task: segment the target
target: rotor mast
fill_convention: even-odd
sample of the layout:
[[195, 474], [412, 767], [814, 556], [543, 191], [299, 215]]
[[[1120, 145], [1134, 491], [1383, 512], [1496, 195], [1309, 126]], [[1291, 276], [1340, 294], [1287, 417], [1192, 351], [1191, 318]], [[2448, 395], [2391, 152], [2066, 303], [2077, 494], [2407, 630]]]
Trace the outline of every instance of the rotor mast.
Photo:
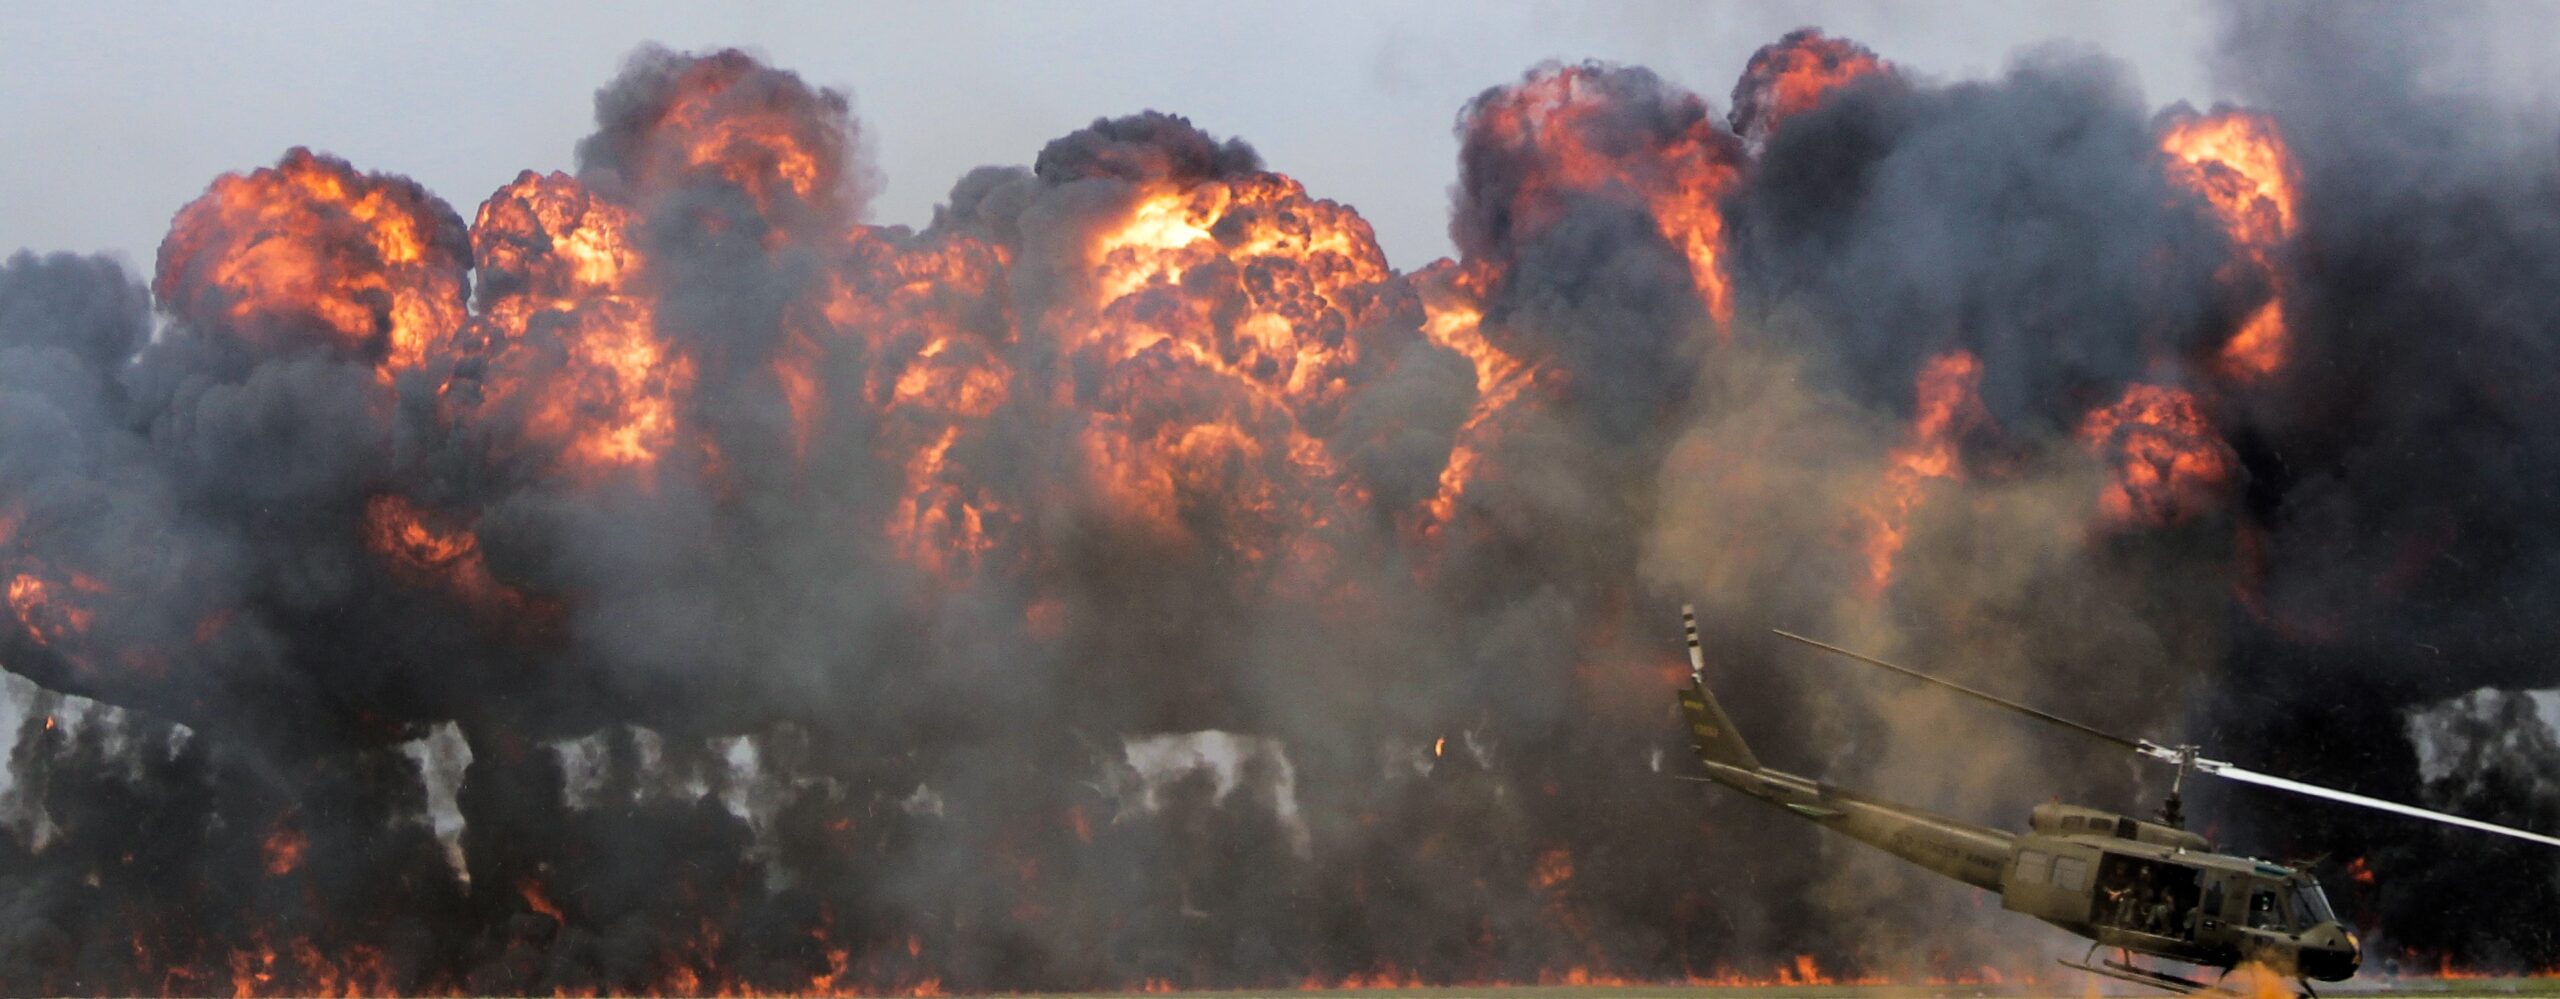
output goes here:
[[2193, 744], [2182, 744], [2174, 748], [2177, 753], [2171, 787], [2158, 812], [2159, 821], [2170, 828], [2184, 829], [2181, 793], [2184, 779], [2195, 764], [2199, 747]]

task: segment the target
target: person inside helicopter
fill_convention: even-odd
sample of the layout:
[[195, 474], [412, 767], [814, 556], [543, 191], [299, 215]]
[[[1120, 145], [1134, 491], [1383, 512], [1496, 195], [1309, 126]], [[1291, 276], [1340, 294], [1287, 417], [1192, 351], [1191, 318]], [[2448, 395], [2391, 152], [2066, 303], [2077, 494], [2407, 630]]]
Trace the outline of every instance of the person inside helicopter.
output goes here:
[[2280, 907], [2277, 893], [2271, 888], [2262, 887], [2254, 891], [2250, 898], [2247, 925], [2253, 929], [2285, 930], [2284, 915]]
[[2119, 855], [2109, 855], [2102, 861], [2093, 916], [2100, 925], [2162, 937], [2191, 938], [2194, 930], [2193, 914], [2200, 895], [2197, 872], [2184, 866]]

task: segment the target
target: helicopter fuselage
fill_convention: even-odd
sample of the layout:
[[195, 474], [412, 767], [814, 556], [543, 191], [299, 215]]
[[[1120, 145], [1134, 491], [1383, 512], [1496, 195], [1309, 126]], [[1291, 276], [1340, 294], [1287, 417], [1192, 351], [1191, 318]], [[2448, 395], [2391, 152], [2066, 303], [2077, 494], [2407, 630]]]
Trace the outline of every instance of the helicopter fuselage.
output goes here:
[[[1680, 697], [1707, 778], [1939, 874], [2000, 895], [2004, 908], [2036, 918], [2102, 945], [2185, 963], [2227, 969], [2250, 960], [2310, 978], [2335, 982], [2353, 976], [2361, 958], [2356, 940], [2331, 914], [2311, 875], [2255, 859], [2212, 852], [2203, 836], [2088, 808], [2047, 803], [2033, 810], [2028, 833], [2015, 833], [1976, 825], [1760, 766], [1701, 685]], [[2181, 979], [2153, 976], [2162, 988]]]

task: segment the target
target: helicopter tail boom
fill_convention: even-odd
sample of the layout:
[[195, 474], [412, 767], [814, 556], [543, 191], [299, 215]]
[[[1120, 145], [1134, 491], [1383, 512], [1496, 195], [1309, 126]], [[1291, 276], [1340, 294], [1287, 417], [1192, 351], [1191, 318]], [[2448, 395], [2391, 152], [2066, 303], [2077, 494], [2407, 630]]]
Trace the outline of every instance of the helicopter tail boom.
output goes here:
[[2000, 891], [2002, 872], [2014, 850], [2014, 835], [1935, 815], [1916, 808], [1831, 787], [1819, 781], [1764, 767], [1740, 736], [1704, 682], [1703, 656], [1693, 609], [1683, 607], [1693, 681], [1678, 700], [1706, 778], [1936, 872], [1984, 889]]

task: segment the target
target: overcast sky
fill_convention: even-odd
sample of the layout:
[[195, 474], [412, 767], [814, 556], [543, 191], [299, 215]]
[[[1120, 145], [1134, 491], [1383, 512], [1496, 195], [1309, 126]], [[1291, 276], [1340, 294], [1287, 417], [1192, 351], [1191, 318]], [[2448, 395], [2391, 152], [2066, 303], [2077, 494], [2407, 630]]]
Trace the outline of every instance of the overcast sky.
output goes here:
[[1468, 98], [1542, 60], [1594, 58], [1645, 65], [1727, 109], [1732, 83], [1754, 48], [1807, 23], [1859, 40], [1909, 69], [1941, 79], [1996, 75], [2020, 48], [2056, 40], [2102, 48], [2130, 65], [2150, 102], [2211, 104], [2214, 18], [2200, 3], [1626, 4], [1296, 3], [1283, 4], [963, 3], [867, 8], [828, 4], [571, 3], [404, 6], [246, 2], [196, 5], [10, 4], [0, 12], [0, 249], [114, 251], [146, 270], [171, 215], [219, 173], [265, 165], [296, 143], [420, 180], [464, 214], [520, 169], [570, 169], [573, 143], [590, 129], [592, 96], [635, 46], [652, 40], [682, 50], [741, 45], [816, 83], [848, 90], [887, 186], [870, 210], [874, 221], [922, 225], [956, 178], [976, 164], [1029, 162], [1043, 143], [1099, 117], [1153, 108], [1187, 115], [1212, 134], [1241, 136], [1318, 196], [1349, 202], [1373, 223], [1392, 261], [1409, 269], [1448, 252], [1445, 193], [1455, 174], [1454, 116]]

